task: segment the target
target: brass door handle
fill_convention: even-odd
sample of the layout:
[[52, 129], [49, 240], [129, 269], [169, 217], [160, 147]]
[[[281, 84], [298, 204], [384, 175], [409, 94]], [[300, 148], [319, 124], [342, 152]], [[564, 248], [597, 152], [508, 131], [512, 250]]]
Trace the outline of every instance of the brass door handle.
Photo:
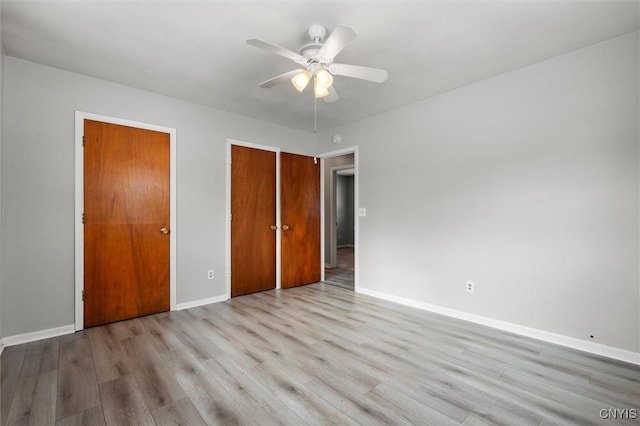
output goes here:
[[291, 228], [287, 225], [283, 225], [282, 228], [284, 230], [288, 230]]
[[164, 227], [160, 229], [160, 233], [164, 235], [169, 234], [169, 230], [166, 228]]
[[272, 231], [276, 231], [277, 230], [277, 226], [273, 225], [271, 225], [270, 228]]

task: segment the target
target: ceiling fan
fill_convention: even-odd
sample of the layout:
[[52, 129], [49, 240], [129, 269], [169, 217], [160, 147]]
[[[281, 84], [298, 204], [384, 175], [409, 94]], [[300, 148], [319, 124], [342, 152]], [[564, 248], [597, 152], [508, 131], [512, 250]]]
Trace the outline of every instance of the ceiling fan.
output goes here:
[[292, 60], [302, 67], [274, 77], [259, 84], [263, 88], [269, 88], [286, 80], [290, 80], [295, 88], [301, 93], [313, 78], [314, 98], [322, 98], [329, 103], [339, 99], [333, 85], [333, 75], [344, 76], [381, 83], [387, 80], [388, 74], [386, 70], [337, 63], [333, 62], [335, 57], [355, 38], [356, 34], [352, 28], [344, 25], [338, 25], [325, 41], [327, 30], [321, 25], [314, 24], [309, 27], [308, 34], [312, 41], [301, 48], [299, 54], [277, 45], [257, 39], [248, 39], [247, 44], [256, 47], [261, 48]]

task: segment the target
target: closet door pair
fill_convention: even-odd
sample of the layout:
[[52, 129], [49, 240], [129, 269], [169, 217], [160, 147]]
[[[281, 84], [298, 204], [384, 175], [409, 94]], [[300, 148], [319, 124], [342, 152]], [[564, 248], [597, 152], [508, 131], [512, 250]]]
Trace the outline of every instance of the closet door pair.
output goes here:
[[[320, 163], [312, 157], [288, 153], [280, 153], [232, 144], [231, 152], [231, 297], [276, 288], [277, 236], [280, 232], [281, 265], [280, 270], [281, 288], [289, 288], [320, 281]], [[277, 154], [280, 159], [280, 225], [277, 220], [277, 195], [276, 180]]]

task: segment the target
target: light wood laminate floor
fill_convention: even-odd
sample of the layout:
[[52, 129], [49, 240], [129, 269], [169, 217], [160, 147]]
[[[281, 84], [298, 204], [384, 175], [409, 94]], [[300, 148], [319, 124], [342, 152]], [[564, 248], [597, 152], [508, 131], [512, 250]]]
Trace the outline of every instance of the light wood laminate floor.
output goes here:
[[354, 290], [354, 276], [355, 272], [354, 253], [354, 247], [339, 247], [337, 250], [336, 268], [325, 268], [325, 282], [345, 289]]
[[119, 425], [286, 424], [417, 424], [424, 425], [469, 424], [545, 425], [550, 424], [638, 424], [638, 420], [601, 420], [600, 409], [640, 409], [640, 368], [634, 366], [375, 299], [332, 285], [320, 283], [282, 291], [267, 291], [193, 309], [159, 314], [82, 331], [74, 334], [6, 348], [2, 356], [1, 424]]
[[354, 263], [355, 265], [354, 256], [354, 247], [338, 247], [336, 250], [336, 264], [337, 268], [350, 270], [354, 272]]
[[354, 271], [346, 269], [338, 268], [325, 268], [325, 283], [337, 286], [347, 290], [354, 290]]

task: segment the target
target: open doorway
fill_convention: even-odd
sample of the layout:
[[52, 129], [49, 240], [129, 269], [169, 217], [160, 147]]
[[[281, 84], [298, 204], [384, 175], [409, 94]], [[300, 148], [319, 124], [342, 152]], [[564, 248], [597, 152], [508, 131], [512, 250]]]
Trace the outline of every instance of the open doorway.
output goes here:
[[354, 271], [354, 249], [355, 245], [354, 232], [354, 182], [355, 168], [349, 168], [334, 171], [334, 197], [335, 219], [335, 248], [336, 252], [335, 263], [335, 267]]
[[329, 284], [334, 285], [347, 289], [354, 290], [355, 284], [355, 250], [356, 240], [355, 225], [356, 197], [355, 185], [356, 173], [354, 152], [325, 158], [324, 168], [325, 190], [324, 196], [325, 252], [325, 282]]

